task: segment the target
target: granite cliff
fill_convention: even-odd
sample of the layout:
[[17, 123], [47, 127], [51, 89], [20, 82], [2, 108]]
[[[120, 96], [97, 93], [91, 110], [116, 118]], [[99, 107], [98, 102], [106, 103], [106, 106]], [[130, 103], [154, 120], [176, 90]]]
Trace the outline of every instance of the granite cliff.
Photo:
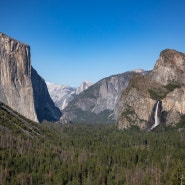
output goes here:
[[35, 109], [39, 122], [42, 122], [43, 120], [52, 121], [57, 121], [59, 120], [61, 116], [61, 112], [54, 104], [54, 103], [51, 98], [48, 91], [47, 86], [43, 78], [38, 75], [38, 73], [34, 69], [32, 66], [31, 71], [31, 78], [33, 91], [34, 99], [34, 103]]
[[185, 94], [184, 96], [185, 88], [185, 54], [178, 52], [174, 50], [166, 49], [160, 53], [160, 56], [155, 65], [153, 70], [148, 74], [143, 76], [139, 75], [133, 75], [127, 88], [122, 94], [121, 100], [119, 104], [119, 108], [117, 116], [117, 124], [118, 128], [122, 129], [130, 127], [133, 125], [135, 125], [142, 129], [147, 129], [151, 128], [155, 121], [154, 117], [156, 109], [157, 102], [160, 101], [159, 108], [157, 114], [157, 118], [161, 124], [173, 125], [177, 124], [185, 113], [184, 104], [185, 106]]
[[[81, 93], [73, 99], [63, 111], [62, 121], [65, 123], [69, 122], [86, 123], [114, 123], [115, 121], [116, 116], [115, 116], [120, 98], [123, 90], [127, 87], [129, 81], [133, 73], [137, 73], [134, 71], [130, 71], [132, 72], [127, 72], [122, 74], [116, 75], [111, 76], [103, 79], [91, 86], [86, 90]], [[138, 72], [140, 73], [144, 73], [146, 72], [140, 71]]]
[[185, 54], [182, 53], [175, 50], [166, 49], [161, 52], [159, 58], [156, 63], [153, 70], [150, 75], [151, 79], [163, 85], [166, 85], [172, 82], [176, 82], [180, 84], [185, 84]]
[[58, 120], [61, 114], [59, 110], [55, 107], [49, 95], [44, 81], [36, 72], [31, 66], [30, 47], [27, 45], [18, 41], [17, 41], [2, 33], [0, 33], [0, 101], [4, 103], [24, 116], [34, 121], [40, 121], [47, 120], [54, 121]]

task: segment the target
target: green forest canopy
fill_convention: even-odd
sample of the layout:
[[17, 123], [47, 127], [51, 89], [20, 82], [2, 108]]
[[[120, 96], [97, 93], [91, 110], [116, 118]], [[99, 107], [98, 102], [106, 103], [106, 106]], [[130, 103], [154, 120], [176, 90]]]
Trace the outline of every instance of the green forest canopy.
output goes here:
[[175, 128], [170, 128], [162, 126], [153, 132], [140, 131], [136, 128], [132, 128], [128, 130], [120, 131], [113, 125], [98, 124], [94, 125], [85, 124], [73, 125], [63, 125], [51, 123], [37, 124], [27, 120], [24, 122], [11, 114], [5, 110], [0, 109], [0, 184], [5, 185], [9, 184], [14, 185], [25, 184], [42, 185], [73, 185], [71, 184], [80, 185], [150, 185], [154, 184], [167, 185], [180, 185], [182, 180], [185, 185], [185, 179], [181, 179], [182, 175], [185, 175], [185, 130], [183, 122]]

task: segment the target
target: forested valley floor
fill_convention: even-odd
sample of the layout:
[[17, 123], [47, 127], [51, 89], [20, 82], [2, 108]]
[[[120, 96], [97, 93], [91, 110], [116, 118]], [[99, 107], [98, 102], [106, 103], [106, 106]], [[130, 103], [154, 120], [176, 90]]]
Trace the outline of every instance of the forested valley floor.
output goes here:
[[128, 130], [118, 130], [115, 125], [95, 124], [62, 125], [54, 123], [46, 123], [40, 124], [34, 123], [20, 116], [16, 116], [2, 107], [0, 109], [0, 184], [3, 185], [92, 185], [178, 185], [185, 184], [185, 156], [185, 127], [183, 122], [179, 124], [176, 128], [170, 128], [161, 126], [153, 132], [140, 131], [136, 128], [132, 128]]

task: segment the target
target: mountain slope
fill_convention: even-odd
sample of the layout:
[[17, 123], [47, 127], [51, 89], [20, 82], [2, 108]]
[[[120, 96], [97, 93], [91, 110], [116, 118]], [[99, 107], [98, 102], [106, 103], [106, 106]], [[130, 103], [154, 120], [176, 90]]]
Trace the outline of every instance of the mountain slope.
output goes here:
[[34, 138], [40, 138], [44, 137], [45, 134], [43, 132], [40, 128], [39, 124], [28, 119], [23, 116], [6, 105], [0, 102], [0, 130], [2, 133], [3, 136], [3, 133], [7, 133], [10, 135], [18, 136], [21, 137], [21, 136], [26, 137], [31, 139]]
[[75, 88], [68, 86], [60, 85], [48, 82], [46, 83], [48, 88], [48, 90], [52, 99], [56, 106], [62, 110], [67, 106], [70, 101], [74, 99], [74, 97], [82, 92], [92, 85], [92, 83], [85, 81], [79, 86], [80, 87]]
[[122, 92], [127, 86], [130, 79], [130, 78], [134, 72], [134, 71], [130, 72], [127, 72], [122, 74], [116, 75], [111, 76], [103, 79], [93, 85], [74, 98], [63, 111], [62, 121], [65, 122], [91, 123], [111, 123], [115, 122], [115, 115], [117, 110], [117, 106]]
[[[60, 118], [61, 114], [59, 109], [55, 107], [49, 95], [44, 81], [31, 66], [30, 53], [30, 47], [27, 45], [18, 41], [17, 41], [2, 33], [0, 33], [0, 101], [3, 102], [21, 114], [30, 119], [34, 121], [41, 121], [46, 120], [55, 121]], [[40, 99], [41, 96], [44, 100], [42, 103]]]
[[[145, 76], [137, 75], [132, 78], [126, 90], [122, 94], [121, 100], [119, 104], [119, 107], [117, 119], [117, 124], [120, 129], [131, 127], [132, 125], [136, 125], [142, 129], [153, 128], [152, 124], [153, 125], [157, 122], [169, 125], [175, 125], [181, 120], [181, 116], [185, 114], [185, 110], [184, 108], [185, 102], [185, 98], [184, 94], [185, 90], [185, 83], [184, 79], [185, 71], [185, 54], [173, 50], [168, 49], [161, 52], [160, 56], [155, 65], [153, 71], [149, 74]], [[157, 108], [157, 104], [159, 101], [159, 111]]]

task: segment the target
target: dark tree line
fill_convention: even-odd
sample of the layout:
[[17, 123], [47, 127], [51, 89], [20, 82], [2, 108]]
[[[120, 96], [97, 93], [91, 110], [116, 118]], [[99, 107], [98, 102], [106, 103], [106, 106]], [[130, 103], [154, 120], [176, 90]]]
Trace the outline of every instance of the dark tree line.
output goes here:
[[182, 179], [182, 175], [185, 176], [185, 131], [183, 122], [179, 128], [172, 128], [162, 127], [153, 132], [148, 132], [140, 131], [136, 128], [132, 128], [124, 131], [119, 131], [114, 125], [86, 125], [84, 124], [65, 126], [47, 123], [40, 125], [30, 122], [31, 126], [22, 123], [5, 111], [0, 109], [0, 184], [5, 185], [48, 185], [112, 185], [178, 185], [185, 184], [185, 179]]

